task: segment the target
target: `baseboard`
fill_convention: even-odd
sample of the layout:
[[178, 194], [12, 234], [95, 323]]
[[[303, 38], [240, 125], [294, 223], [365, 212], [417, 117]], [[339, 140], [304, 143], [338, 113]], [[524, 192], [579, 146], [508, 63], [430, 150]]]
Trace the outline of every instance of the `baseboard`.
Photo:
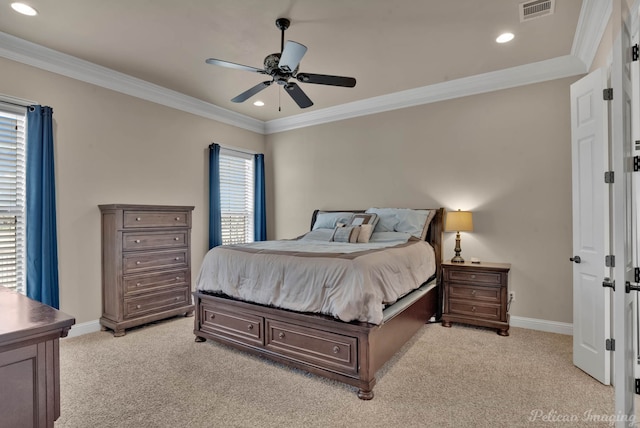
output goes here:
[[547, 332], [569, 335], [573, 335], [573, 325], [570, 323], [557, 322], [516, 316], [510, 316], [510, 327], [516, 327]]
[[69, 332], [68, 337], [73, 337], [80, 336], [86, 334], [95, 332], [100, 331], [101, 326], [100, 325], [99, 320], [96, 320], [87, 322], [73, 325]]

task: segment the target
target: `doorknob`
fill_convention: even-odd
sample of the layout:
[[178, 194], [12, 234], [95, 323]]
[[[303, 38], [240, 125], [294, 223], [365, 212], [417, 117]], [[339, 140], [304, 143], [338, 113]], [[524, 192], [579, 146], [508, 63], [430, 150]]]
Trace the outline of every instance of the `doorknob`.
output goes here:
[[580, 256], [576, 255], [576, 256], [570, 258], [569, 260], [575, 263], [581, 263], [581, 259]]

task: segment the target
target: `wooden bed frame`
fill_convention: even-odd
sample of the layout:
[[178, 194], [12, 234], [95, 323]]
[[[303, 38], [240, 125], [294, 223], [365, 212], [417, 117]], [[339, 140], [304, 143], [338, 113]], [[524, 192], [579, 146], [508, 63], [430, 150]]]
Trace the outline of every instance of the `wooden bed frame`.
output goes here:
[[[343, 322], [329, 316], [296, 312], [237, 300], [221, 295], [215, 295], [197, 291], [193, 293], [196, 307], [194, 325], [195, 342], [202, 342], [208, 339], [259, 355], [280, 363], [357, 387], [359, 399], [368, 400], [374, 397], [373, 388], [376, 382], [375, 374], [432, 316], [441, 317], [441, 254], [444, 208], [439, 208], [429, 227], [426, 239], [434, 248], [436, 259], [436, 277], [430, 284], [436, 283], [429, 290], [426, 285], [406, 296], [385, 310], [384, 322], [380, 325], [358, 322]], [[312, 226], [318, 213], [316, 209], [312, 218]]]

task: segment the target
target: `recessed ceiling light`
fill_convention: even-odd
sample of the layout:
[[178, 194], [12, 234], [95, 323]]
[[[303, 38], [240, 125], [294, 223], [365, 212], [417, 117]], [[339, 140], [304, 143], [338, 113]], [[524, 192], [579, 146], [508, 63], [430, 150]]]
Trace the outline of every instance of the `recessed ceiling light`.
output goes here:
[[507, 33], [509, 32], [501, 34], [498, 38], [497, 36], [496, 41], [498, 43], [506, 43], [514, 39], [514, 34], [512, 33]]
[[37, 15], [37, 11], [32, 7], [26, 4], [18, 2], [15, 2], [11, 4], [12, 8], [19, 13], [29, 16], [33, 16]]
[[261, 107], [264, 106], [264, 102], [263, 102], [259, 100], [257, 101], [256, 101], [252, 104], [255, 106]]

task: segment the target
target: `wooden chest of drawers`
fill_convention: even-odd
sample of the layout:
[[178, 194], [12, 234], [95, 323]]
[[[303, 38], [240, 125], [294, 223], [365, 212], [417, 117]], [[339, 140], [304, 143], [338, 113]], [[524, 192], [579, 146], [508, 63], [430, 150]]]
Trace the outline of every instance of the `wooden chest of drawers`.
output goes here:
[[494, 328], [498, 329], [498, 335], [509, 336], [509, 316], [507, 312], [508, 294], [508, 275], [510, 268], [510, 264], [498, 263], [482, 263], [480, 264], [443, 262], [444, 308], [442, 319], [442, 325], [449, 328], [452, 322], [457, 322]]
[[189, 316], [193, 314], [194, 307], [191, 303], [191, 284], [190, 239], [192, 206], [166, 206], [113, 204], [100, 206], [102, 218], [102, 302], [103, 314], [100, 320], [102, 327], [114, 330], [114, 336], [124, 336], [125, 329], [169, 317], [182, 314]]

